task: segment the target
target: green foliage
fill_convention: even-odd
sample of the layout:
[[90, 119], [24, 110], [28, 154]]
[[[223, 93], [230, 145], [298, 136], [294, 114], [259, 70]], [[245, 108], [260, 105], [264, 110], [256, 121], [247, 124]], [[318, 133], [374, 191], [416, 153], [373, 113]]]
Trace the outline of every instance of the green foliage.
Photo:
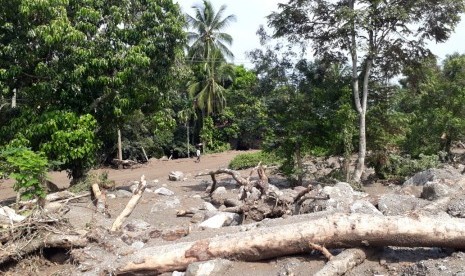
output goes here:
[[[103, 143], [104, 159], [115, 152], [111, 150], [116, 141], [116, 130], [123, 127], [132, 116], [133, 112], [141, 111], [148, 118], [154, 113], [170, 108], [174, 92], [168, 89], [177, 85], [179, 69], [173, 64], [182, 63], [183, 47], [186, 37], [183, 29], [185, 22], [178, 5], [168, 0], [150, 0], [116, 1], [85, 0], [53, 1], [0, 0], [0, 4], [3, 8], [0, 12], [0, 88], [5, 98], [11, 98], [15, 89], [18, 95], [18, 108], [24, 110], [29, 109], [37, 116], [54, 110], [67, 110], [79, 116], [90, 114], [97, 120], [98, 137]], [[60, 139], [70, 139], [63, 134]], [[72, 154], [82, 155], [87, 153], [78, 152]]]
[[250, 153], [245, 153], [237, 155], [230, 163], [228, 167], [235, 170], [239, 170], [256, 167], [260, 161], [264, 165], [279, 165], [281, 161], [276, 155], [262, 151]]
[[439, 157], [436, 155], [426, 155], [420, 154], [418, 158], [414, 159], [407, 155], [389, 154], [385, 152], [377, 152], [369, 157], [368, 163], [375, 168], [375, 172], [379, 178], [383, 179], [387, 179], [400, 178], [408, 177], [418, 172], [431, 168], [437, 167], [439, 164]]
[[11, 145], [9, 145], [0, 151], [0, 175], [12, 177], [16, 181], [14, 185], [14, 190], [21, 193], [21, 196], [27, 199], [36, 198], [44, 198], [46, 194], [46, 190], [44, 183], [46, 179], [46, 174], [48, 167], [48, 162], [44, 153], [40, 152], [35, 152], [25, 147], [18, 147]]
[[17, 145], [28, 146], [35, 150], [45, 153], [47, 157], [56, 169], [67, 170], [70, 176], [75, 181], [82, 177], [95, 164], [96, 154], [99, 147], [99, 143], [95, 135], [97, 124], [95, 119], [90, 114], [78, 116], [75, 113], [63, 111], [56, 111], [54, 112], [47, 112], [38, 116], [30, 112], [24, 112], [18, 117], [12, 120], [10, 126], [6, 126], [0, 129], [0, 133], [11, 133], [18, 139], [14, 140]]
[[[441, 150], [449, 154], [452, 141], [459, 140], [465, 137], [465, 55], [454, 54], [446, 59], [442, 68], [438, 66], [431, 66], [431, 61], [425, 61], [424, 68], [424, 78], [419, 80], [412, 77], [408, 78], [405, 83], [408, 88], [415, 88], [417, 93], [405, 96], [404, 102], [411, 102], [407, 107], [412, 109], [411, 130], [408, 134], [404, 146], [404, 148], [414, 156], [421, 154], [438, 154]], [[428, 69], [428, 67], [437, 69], [435, 70]]]

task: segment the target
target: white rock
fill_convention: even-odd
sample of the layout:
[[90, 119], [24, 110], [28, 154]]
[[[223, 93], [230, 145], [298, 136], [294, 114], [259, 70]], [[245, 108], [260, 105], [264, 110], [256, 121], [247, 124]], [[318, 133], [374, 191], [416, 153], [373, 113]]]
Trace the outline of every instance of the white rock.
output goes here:
[[144, 247], [144, 243], [141, 241], [136, 241], [132, 243], [131, 246], [132, 248], [137, 249], [142, 249]]
[[200, 224], [199, 225], [200, 229], [211, 228], [220, 228], [224, 226], [230, 225], [234, 222], [237, 222], [239, 219], [239, 215], [234, 213], [221, 212], [206, 220]]
[[171, 172], [170, 172], [169, 176], [169, 180], [174, 181], [178, 181], [183, 180], [181, 179], [185, 176], [184, 175], [181, 171], [173, 171]]
[[174, 195], [174, 192], [164, 187], [162, 187], [160, 188], [155, 190], [154, 192], [157, 194], [168, 196], [170, 196]]
[[203, 207], [205, 210], [212, 211], [217, 211], [217, 208], [210, 203], [208, 202], [204, 202]]

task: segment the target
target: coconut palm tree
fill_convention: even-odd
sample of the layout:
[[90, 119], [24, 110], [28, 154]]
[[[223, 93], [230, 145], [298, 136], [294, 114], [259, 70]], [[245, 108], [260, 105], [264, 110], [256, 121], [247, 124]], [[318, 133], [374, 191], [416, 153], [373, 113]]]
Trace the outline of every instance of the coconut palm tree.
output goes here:
[[233, 58], [233, 54], [228, 47], [232, 44], [233, 38], [222, 30], [237, 19], [234, 15], [223, 16], [226, 6], [222, 5], [217, 13], [209, 1], [204, 0], [201, 5], [192, 6], [195, 11], [195, 16], [187, 15], [187, 20], [192, 31], [188, 33], [188, 38], [191, 43], [188, 53], [189, 58], [194, 62], [203, 62], [202, 68], [204, 75], [203, 79], [189, 83], [189, 93], [195, 100], [196, 106], [202, 111], [202, 115], [208, 115], [217, 111], [221, 111], [225, 103], [223, 80], [229, 77], [225, 57]]
[[195, 16], [187, 15], [187, 21], [192, 31], [188, 31], [188, 39], [191, 44], [189, 48], [189, 57], [194, 60], [201, 60], [203, 61], [212, 59], [212, 54], [215, 49], [218, 49], [224, 57], [233, 58], [233, 54], [228, 47], [232, 45], [233, 40], [231, 36], [223, 31], [231, 23], [236, 21], [235, 15], [229, 15], [223, 18], [223, 15], [226, 9], [226, 5], [222, 5], [218, 11], [216, 12], [210, 1], [205, 0], [199, 5], [195, 5], [192, 7], [195, 11]]

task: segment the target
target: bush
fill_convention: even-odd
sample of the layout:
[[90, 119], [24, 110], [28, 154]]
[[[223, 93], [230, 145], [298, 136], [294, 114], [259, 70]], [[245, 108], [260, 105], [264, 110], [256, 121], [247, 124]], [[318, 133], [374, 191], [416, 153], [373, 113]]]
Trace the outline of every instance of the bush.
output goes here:
[[25, 147], [18, 147], [8, 146], [1, 151], [0, 152], [0, 175], [8, 176], [16, 181], [13, 188], [16, 192], [20, 192], [22, 197], [26, 199], [39, 198], [44, 198], [46, 194], [45, 188], [46, 174], [48, 167], [48, 161], [43, 152], [35, 152]]
[[264, 165], [279, 165], [281, 161], [273, 154], [267, 153], [262, 151], [258, 151], [260, 152], [246, 153], [237, 155], [230, 163], [229, 166], [230, 169], [238, 170], [242, 169], [251, 168], [257, 166], [260, 161]]
[[404, 178], [412, 175], [416, 173], [430, 168], [437, 167], [439, 164], [439, 157], [436, 155], [426, 155], [420, 154], [418, 158], [416, 159], [411, 158], [409, 155], [387, 154], [382, 152], [379, 152], [372, 155], [369, 159], [369, 164], [375, 168], [375, 172], [377, 176], [381, 179], [387, 179]]

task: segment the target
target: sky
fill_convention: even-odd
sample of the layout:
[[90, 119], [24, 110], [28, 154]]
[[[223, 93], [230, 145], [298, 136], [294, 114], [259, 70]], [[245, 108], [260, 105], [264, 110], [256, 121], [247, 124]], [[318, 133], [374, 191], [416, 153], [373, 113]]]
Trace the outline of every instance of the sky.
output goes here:
[[[231, 35], [234, 40], [233, 44], [230, 48], [235, 56], [234, 61], [235, 64], [243, 64], [250, 69], [252, 65], [245, 53], [256, 48], [260, 48], [259, 40], [256, 32], [261, 24], [266, 26], [267, 21], [265, 17], [272, 12], [277, 10], [278, 3], [287, 3], [287, 0], [210, 0], [216, 10], [224, 3], [227, 7], [224, 15], [234, 14], [237, 18], [237, 22], [231, 24], [225, 31]], [[457, 27], [454, 33], [447, 42], [439, 44], [431, 43], [429, 45], [430, 50], [439, 57], [439, 60], [443, 60], [446, 56], [455, 52], [465, 54], [465, 15], [462, 15], [462, 21]], [[183, 12], [194, 15], [192, 6], [202, 2], [199, 0], [173, 0], [181, 5]]]

